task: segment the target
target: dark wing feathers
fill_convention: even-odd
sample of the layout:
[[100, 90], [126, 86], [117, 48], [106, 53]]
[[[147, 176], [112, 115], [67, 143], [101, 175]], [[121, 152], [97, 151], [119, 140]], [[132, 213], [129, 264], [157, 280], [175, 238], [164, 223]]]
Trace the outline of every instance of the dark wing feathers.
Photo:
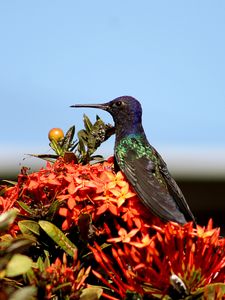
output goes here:
[[188, 221], [194, 221], [195, 224], [195, 219], [188, 205], [182, 192], [176, 182], [168, 171], [166, 163], [164, 161], [157, 151], [155, 150], [158, 159], [160, 163], [160, 168], [161, 174], [163, 177], [167, 185], [168, 190], [173, 197], [176, 202], [176, 203], [180, 210]]
[[[155, 163], [145, 157], [139, 158], [137, 159], [134, 150], [128, 150], [122, 164], [117, 160], [118, 164], [137, 193], [143, 202], [145, 206], [162, 219], [166, 221], [175, 221], [179, 223], [183, 224], [187, 222], [186, 218], [193, 220], [193, 216], [179, 188], [173, 179], [171, 179], [165, 164], [163, 160], [159, 167], [161, 174], [165, 181], [166, 185], [160, 183], [154, 175], [155, 167]], [[161, 159], [159, 155], [159, 160]], [[168, 185], [168, 188], [165, 186]]]

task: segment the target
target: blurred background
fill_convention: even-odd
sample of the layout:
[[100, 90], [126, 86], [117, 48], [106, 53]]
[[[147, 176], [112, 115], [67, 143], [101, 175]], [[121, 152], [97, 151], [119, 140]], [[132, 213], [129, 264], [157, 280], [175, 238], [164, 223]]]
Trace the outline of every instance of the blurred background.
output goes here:
[[[46, 164], [37, 159], [29, 157], [28, 153], [50, 153], [47, 135], [51, 127], [60, 127], [66, 131], [71, 125], [75, 125], [77, 130], [82, 128], [82, 116], [85, 112], [93, 121], [97, 113], [107, 122], [112, 122], [111, 117], [105, 112], [93, 110], [76, 110], [69, 107], [71, 104], [105, 102], [122, 95], [132, 95], [142, 103], [144, 128], [151, 144], [159, 151], [167, 163], [170, 170], [178, 182], [200, 224], [204, 225], [210, 217], [214, 218], [215, 225], [224, 228], [225, 198], [225, 37], [225, 1], [214, 2], [205, 0], [193, 1], [134, 1], [130, 0], [98, 1], [36, 1], [14, 0], [16, 1], [0, 1], [0, 102], [1, 100], [0, 178], [15, 178], [23, 165], [35, 170]], [[106, 156], [112, 155], [114, 138], [110, 138], [98, 152]]]

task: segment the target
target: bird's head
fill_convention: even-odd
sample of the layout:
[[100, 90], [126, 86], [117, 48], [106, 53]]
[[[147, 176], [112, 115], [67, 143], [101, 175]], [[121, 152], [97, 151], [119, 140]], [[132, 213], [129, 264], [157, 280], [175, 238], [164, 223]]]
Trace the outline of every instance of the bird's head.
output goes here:
[[106, 103], [100, 104], [83, 104], [73, 105], [70, 107], [88, 107], [101, 109], [106, 111], [110, 113], [112, 116], [114, 120], [116, 128], [118, 126], [125, 126], [126, 124], [130, 126], [134, 126], [141, 122], [142, 112], [141, 103], [140, 105], [139, 101], [134, 98], [130, 96], [123, 96], [116, 98], [113, 100]]

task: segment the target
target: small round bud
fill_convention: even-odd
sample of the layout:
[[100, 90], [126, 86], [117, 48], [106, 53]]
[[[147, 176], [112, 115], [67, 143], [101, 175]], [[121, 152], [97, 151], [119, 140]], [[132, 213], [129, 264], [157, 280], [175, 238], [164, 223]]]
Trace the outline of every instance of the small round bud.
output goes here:
[[62, 129], [60, 128], [53, 128], [49, 131], [48, 136], [48, 137], [50, 141], [55, 140], [57, 142], [58, 142], [62, 139], [64, 138], [64, 133]]

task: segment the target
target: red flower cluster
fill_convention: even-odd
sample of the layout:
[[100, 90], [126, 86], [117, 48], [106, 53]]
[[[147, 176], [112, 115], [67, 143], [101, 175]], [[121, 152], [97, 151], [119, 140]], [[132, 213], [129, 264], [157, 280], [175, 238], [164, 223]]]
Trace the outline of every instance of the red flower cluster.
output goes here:
[[[44, 273], [45, 281], [47, 282], [46, 289], [46, 294], [45, 299], [52, 299], [52, 297], [58, 293], [61, 293], [65, 298], [67, 294], [72, 299], [79, 299], [79, 295], [82, 288], [85, 287], [85, 281], [88, 276], [90, 272], [91, 267], [88, 267], [85, 271], [85, 268], [81, 268], [80, 263], [77, 259], [77, 254], [74, 258], [72, 265], [68, 265], [67, 259], [65, 253], [62, 262], [58, 257], [55, 262], [48, 267], [46, 269]], [[60, 285], [62, 287], [59, 292], [58, 286]]]
[[[104, 271], [113, 282], [113, 284], [106, 280], [104, 276], [98, 272], [92, 271], [103, 283], [113, 290], [124, 300], [127, 290], [137, 292], [141, 295], [158, 296], [162, 296], [167, 294], [172, 284], [173, 275], [181, 281], [184, 286], [183, 296], [192, 294], [202, 287], [218, 282], [225, 283], [225, 239], [219, 238], [219, 229], [212, 229], [211, 220], [206, 228], [198, 226], [195, 230], [190, 222], [183, 226], [170, 222], [163, 227], [151, 226], [156, 230], [151, 239], [148, 234], [140, 238], [141, 231], [133, 230], [128, 234], [125, 229], [120, 229], [118, 233], [119, 237], [108, 239], [108, 242], [114, 243], [111, 252], [111, 257], [107, 254], [95, 243], [95, 247], [90, 247], [93, 252], [96, 259], [99, 263]], [[110, 237], [111, 235], [109, 228], [106, 229]], [[217, 299], [223, 299], [218, 297]]]
[[[29, 175], [23, 172], [19, 176], [17, 185], [6, 190], [4, 195], [0, 197], [0, 211], [3, 212], [12, 207], [20, 208], [20, 213], [27, 216], [35, 211], [35, 217], [44, 218], [52, 204], [57, 201], [59, 206], [56, 212], [57, 222], [62, 222], [56, 224], [71, 235], [74, 231], [79, 232], [81, 239], [85, 236], [87, 246], [86, 257], [91, 249], [95, 260], [92, 272], [97, 280], [89, 283], [96, 284], [98, 278], [106, 289], [102, 295], [109, 299], [125, 299], [129, 293], [139, 295], [137, 299], [144, 297], [151, 299], [162, 297], [167, 294], [172, 299], [175, 292], [177, 299], [198, 293], [201, 288], [218, 283], [225, 283], [225, 239], [219, 237], [219, 229], [213, 229], [210, 221], [206, 228], [198, 226], [194, 229], [192, 223], [181, 226], [172, 222], [164, 224], [145, 209], [124, 176], [121, 172], [115, 173], [113, 169], [113, 163], [112, 158], [103, 163], [91, 165], [83, 165], [71, 163], [65, 163], [62, 159], [58, 159], [54, 164], [47, 164], [46, 168]], [[54, 279], [60, 268], [64, 268], [61, 262], [57, 260], [54, 266], [47, 270], [52, 272]], [[94, 232], [92, 239], [88, 239], [88, 234], [83, 234], [86, 224], [88, 232], [90, 224]], [[221, 289], [218, 288], [216, 299], [220, 299]], [[87, 276], [91, 270], [87, 264]]]
[[60, 201], [61, 205], [58, 214], [66, 218], [62, 225], [62, 230], [68, 230], [73, 224], [77, 225], [80, 214], [89, 213], [93, 222], [98, 219], [100, 215], [107, 213], [113, 216], [121, 218], [127, 225], [128, 229], [149, 227], [149, 224], [153, 223], [151, 219], [137, 197], [121, 172], [115, 173], [113, 170], [113, 161], [110, 159], [102, 164], [88, 165], [81, 165], [72, 163], [66, 164], [61, 158], [53, 164], [48, 163], [46, 168], [31, 174], [24, 172], [19, 175], [17, 185], [8, 189], [3, 196], [0, 197], [0, 212], [3, 212], [14, 206], [20, 209], [22, 214], [26, 214], [17, 203], [17, 201], [23, 202], [31, 208], [36, 209], [36, 213], [43, 217], [49, 206], [56, 200]]

